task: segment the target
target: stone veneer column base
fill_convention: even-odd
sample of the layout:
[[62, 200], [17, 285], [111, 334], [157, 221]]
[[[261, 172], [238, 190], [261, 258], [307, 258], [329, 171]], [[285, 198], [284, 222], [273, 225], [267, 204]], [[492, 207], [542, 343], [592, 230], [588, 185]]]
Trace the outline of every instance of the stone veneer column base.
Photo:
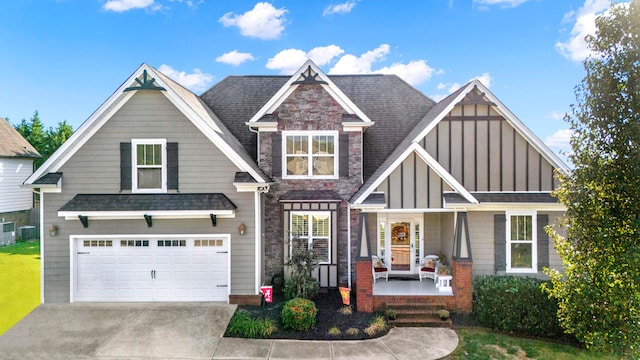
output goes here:
[[453, 284], [453, 290], [456, 301], [456, 311], [460, 313], [468, 313], [472, 311], [473, 289], [472, 267], [473, 263], [472, 260], [461, 260], [453, 259], [452, 262]]
[[372, 263], [370, 259], [358, 259], [356, 262], [356, 303], [357, 311], [369, 313], [373, 312], [373, 276], [371, 270]]

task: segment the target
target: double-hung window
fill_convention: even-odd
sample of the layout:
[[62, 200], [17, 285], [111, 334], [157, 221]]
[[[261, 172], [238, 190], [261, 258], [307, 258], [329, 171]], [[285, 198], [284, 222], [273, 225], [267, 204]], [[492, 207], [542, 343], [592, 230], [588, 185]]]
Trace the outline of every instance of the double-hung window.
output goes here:
[[167, 172], [166, 139], [132, 139], [132, 178], [133, 192], [167, 192]]
[[507, 272], [537, 272], [537, 255], [536, 212], [515, 212], [513, 213], [507, 213], [506, 219], [507, 241], [506, 258]]
[[322, 264], [331, 262], [330, 236], [331, 232], [330, 226], [331, 222], [331, 217], [330, 212], [311, 211], [309, 212], [291, 212], [290, 217], [290, 223], [289, 254], [291, 254], [295, 245], [306, 245], [306, 248], [312, 250], [318, 262]]
[[303, 132], [283, 132], [284, 140], [284, 178], [338, 178], [337, 132], [301, 131]]

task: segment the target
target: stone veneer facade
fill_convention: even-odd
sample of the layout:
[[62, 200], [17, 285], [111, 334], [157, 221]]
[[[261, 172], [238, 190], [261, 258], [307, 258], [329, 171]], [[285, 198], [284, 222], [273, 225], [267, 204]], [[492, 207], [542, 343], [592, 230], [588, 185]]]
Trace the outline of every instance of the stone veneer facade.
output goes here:
[[[277, 129], [278, 133], [285, 131], [337, 131], [339, 135], [348, 134], [349, 158], [349, 176], [331, 180], [295, 179], [282, 179], [282, 174], [272, 174], [272, 137], [274, 132], [259, 132], [259, 141], [258, 164], [266, 174], [270, 174], [275, 183], [265, 195], [264, 204], [265, 219], [264, 226], [265, 252], [264, 256], [265, 270], [265, 281], [270, 281], [273, 276], [282, 272], [284, 263], [284, 228], [283, 209], [278, 199], [290, 190], [331, 190], [338, 194], [342, 200], [339, 205], [338, 218], [337, 261], [331, 261], [338, 264], [338, 282], [344, 285], [347, 281], [347, 256], [346, 247], [348, 228], [348, 200], [362, 184], [362, 135], [360, 131], [344, 132], [342, 124], [343, 108], [318, 84], [301, 84], [272, 114], [277, 116], [278, 125]], [[352, 234], [354, 231], [353, 225], [357, 223], [357, 213], [352, 212], [351, 216]], [[334, 147], [339, 149], [339, 141], [336, 137]], [[352, 242], [351, 251], [355, 248]]]

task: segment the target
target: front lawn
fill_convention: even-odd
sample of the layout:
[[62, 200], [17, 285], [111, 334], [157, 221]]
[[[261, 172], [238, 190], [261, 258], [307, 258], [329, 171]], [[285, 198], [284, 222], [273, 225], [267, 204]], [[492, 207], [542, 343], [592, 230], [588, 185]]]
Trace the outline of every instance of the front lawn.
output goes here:
[[487, 329], [479, 328], [458, 328], [456, 331], [460, 340], [459, 344], [454, 353], [444, 358], [445, 360], [504, 359], [539, 359], [588, 360], [610, 360], [617, 359], [616, 356], [593, 352], [575, 346], [548, 341], [515, 337], [493, 332]]
[[40, 304], [40, 246], [39, 241], [31, 241], [17, 242], [16, 244], [7, 246], [0, 246], [0, 336]]

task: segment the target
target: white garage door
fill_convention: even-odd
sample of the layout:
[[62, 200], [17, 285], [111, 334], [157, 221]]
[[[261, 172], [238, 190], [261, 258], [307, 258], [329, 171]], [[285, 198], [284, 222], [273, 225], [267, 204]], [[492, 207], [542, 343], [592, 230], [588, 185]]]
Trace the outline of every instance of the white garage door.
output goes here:
[[229, 237], [213, 237], [183, 238], [160, 237], [153, 239], [89, 239], [82, 238], [75, 240], [75, 258], [74, 301], [228, 301], [228, 255]]

